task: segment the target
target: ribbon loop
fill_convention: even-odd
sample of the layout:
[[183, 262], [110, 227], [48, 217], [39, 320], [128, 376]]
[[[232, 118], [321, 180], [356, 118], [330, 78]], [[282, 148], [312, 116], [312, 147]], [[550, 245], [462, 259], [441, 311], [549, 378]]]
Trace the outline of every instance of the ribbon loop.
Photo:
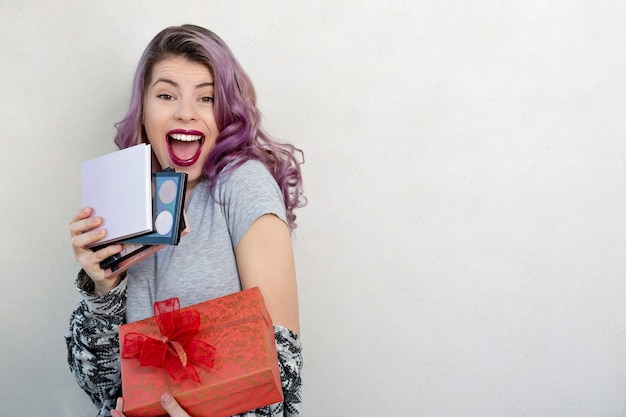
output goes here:
[[198, 311], [192, 310], [180, 312], [180, 303], [177, 297], [166, 300], [154, 302], [154, 317], [162, 337], [157, 339], [138, 333], [129, 333], [125, 337], [121, 356], [125, 359], [139, 358], [141, 366], [153, 366], [166, 369], [169, 375], [176, 381], [190, 379], [200, 383], [195, 367], [191, 364], [204, 365], [213, 368], [216, 348], [196, 337], [200, 328], [200, 315]]
[[176, 341], [170, 341], [169, 343], [172, 347], [175, 350], [176, 354], [180, 360], [183, 367], [187, 367], [187, 359], [188, 361], [187, 355], [184, 349], [180, 343]]

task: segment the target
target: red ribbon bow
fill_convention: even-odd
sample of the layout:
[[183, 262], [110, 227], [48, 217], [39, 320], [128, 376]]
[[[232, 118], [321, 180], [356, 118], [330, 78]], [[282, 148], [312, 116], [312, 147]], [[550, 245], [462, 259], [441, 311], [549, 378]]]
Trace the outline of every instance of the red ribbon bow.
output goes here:
[[130, 333], [125, 336], [122, 354], [122, 358], [126, 359], [139, 358], [141, 366], [153, 366], [165, 369], [174, 381], [190, 379], [200, 382], [197, 372], [191, 363], [214, 367], [215, 347], [196, 338], [200, 327], [200, 313], [195, 310], [180, 311], [180, 303], [177, 297], [162, 301], [154, 302], [154, 316], [162, 336], [160, 340], [138, 333]]

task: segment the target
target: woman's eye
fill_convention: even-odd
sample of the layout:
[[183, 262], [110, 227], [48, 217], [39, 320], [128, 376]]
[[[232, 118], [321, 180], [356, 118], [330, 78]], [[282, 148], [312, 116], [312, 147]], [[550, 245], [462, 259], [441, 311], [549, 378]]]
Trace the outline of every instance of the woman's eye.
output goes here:
[[205, 96], [207, 97], [202, 97], [201, 100], [204, 103], [212, 103], [214, 102], [214, 98], [209, 96]]
[[174, 98], [171, 95], [167, 94], [160, 94], [156, 97], [165, 100], [171, 100]]

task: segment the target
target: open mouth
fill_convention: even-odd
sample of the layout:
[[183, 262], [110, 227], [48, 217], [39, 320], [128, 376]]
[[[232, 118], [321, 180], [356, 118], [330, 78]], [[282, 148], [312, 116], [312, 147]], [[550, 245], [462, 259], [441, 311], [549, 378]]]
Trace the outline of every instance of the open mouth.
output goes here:
[[205, 137], [201, 132], [195, 131], [190, 131], [174, 130], [167, 133], [167, 140], [168, 150], [172, 161], [175, 165], [182, 166], [189, 166], [194, 164], [200, 157]]

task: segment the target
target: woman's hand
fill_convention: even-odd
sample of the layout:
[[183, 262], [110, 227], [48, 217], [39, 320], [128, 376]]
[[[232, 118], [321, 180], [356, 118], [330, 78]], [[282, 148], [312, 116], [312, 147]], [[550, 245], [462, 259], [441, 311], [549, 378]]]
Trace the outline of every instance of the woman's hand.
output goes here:
[[104, 270], [99, 266], [100, 262], [112, 255], [119, 253], [122, 249], [122, 245], [118, 244], [111, 245], [94, 252], [86, 246], [94, 243], [103, 238], [106, 234], [106, 230], [94, 230], [102, 224], [102, 218], [97, 216], [90, 217], [94, 209], [86, 207], [78, 212], [72, 219], [70, 223], [70, 230], [72, 246], [75, 258], [87, 274], [95, 284], [94, 295], [101, 295], [105, 294], [118, 285], [121, 275], [117, 275], [105, 278]]
[[[161, 397], [160, 401], [162, 406], [166, 411], [170, 417], [190, 417], [180, 406], [171, 394], [165, 392]], [[111, 417], [125, 417], [125, 414], [123, 412], [123, 398], [118, 398], [115, 409], [111, 411]]]

